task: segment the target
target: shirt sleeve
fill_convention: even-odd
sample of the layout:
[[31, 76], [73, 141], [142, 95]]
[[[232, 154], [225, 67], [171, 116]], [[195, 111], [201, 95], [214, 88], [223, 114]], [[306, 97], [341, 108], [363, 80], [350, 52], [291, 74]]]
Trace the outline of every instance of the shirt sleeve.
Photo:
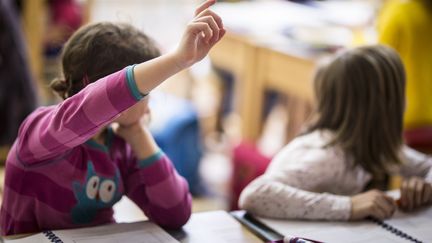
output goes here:
[[131, 66], [103, 78], [87, 86], [78, 93], [65, 100], [57, 106], [40, 108], [31, 114], [23, 123], [20, 128], [17, 141], [17, 155], [19, 160], [23, 163], [28, 164], [32, 164], [56, 157], [70, 149], [83, 143], [95, 135], [97, 131], [111, 122], [122, 112], [132, 106], [140, 100], [142, 96], [138, 91], [133, 75], [133, 67]]
[[[322, 169], [332, 167], [319, 159], [314, 161], [302, 161], [294, 166], [289, 166], [289, 163], [279, 163], [275, 166], [272, 166], [271, 171], [256, 179], [244, 189], [240, 196], [239, 205], [241, 208], [260, 216], [275, 218], [306, 219], [343, 220], [349, 220], [351, 209], [351, 202], [349, 196], [343, 196], [326, 193], [326, 188], [333, 186], [337, 182], [335, 178], [334, 169]], [[284, 158], [277, 158], [280, 160]]]
[[143, 160], [132, 159], [125, 182], [125, 194], [141, 208], [148, 218], [164, 228], [175, 229], [179, 228], [187, 222], [191, 214], [191, 207], [192, 203], [191, 196], [188, 185], [185, 179], [178, 174], [169, 158], [161, 151]]
[[402, 156], [403, 164], [401, 167], [400, 174], [404, 177], [411, 177], [415, 176], [424, 178], [428, 182], [432, 183], [432, 157], [425, 154], [419, 152], [406, 146], [404, 146], [402, 150]]

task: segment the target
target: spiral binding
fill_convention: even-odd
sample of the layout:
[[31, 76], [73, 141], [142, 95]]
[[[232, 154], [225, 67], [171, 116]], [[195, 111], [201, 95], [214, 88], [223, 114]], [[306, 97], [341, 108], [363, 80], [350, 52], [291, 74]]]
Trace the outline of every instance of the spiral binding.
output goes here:
[[368, 217], [368, 219], [375, 223], [379, 225], [386, 230], [400, 237], [412, 242], [417, 243], [423, 243], [422, 241], [415, 238], [409, 235], [395, 227], [386, 223], [383, 221], [374, 217]]
[[55, 235], [55, 233], [52, 233], [54, 232], [47, 230], [49, 231], [43, 231], [43, 234], [51, 241], [49, 242], [56, 243], [64, 243], [60, 238]]

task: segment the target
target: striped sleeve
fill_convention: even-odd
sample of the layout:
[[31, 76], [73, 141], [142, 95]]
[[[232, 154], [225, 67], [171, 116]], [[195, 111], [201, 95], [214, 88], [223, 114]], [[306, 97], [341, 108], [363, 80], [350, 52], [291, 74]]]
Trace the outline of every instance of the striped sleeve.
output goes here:
[[126, 195], [142, 209], [148, 218], [163, 227], [170, 229], [177, 229], [184, 225], [188, 220], [191, 214], [191, 197], [186, 180], [177, 173], [170, 160], [164, 153], [160, 151], [146, 159], [135, 162], [129, 170], [129, 174], [125, 181], [125, 189]]
[[83, 143], [92, 137], [101, 128], [105, 126], [118, 116], [121, 112], [127, 109], [136, 103], [143, 96], [138, 92], [133, 75], [133, 67], [131, 66], [103, 78], [89, 85], [79, 92], [56, 106], [40, 108], [31, 114], [23, 123], [20, 128], [18, 136], [18, 149], [17, 155], [19, 160], [23, 163], [31, 164], [53, 158], [67, 151], [67, 150]]

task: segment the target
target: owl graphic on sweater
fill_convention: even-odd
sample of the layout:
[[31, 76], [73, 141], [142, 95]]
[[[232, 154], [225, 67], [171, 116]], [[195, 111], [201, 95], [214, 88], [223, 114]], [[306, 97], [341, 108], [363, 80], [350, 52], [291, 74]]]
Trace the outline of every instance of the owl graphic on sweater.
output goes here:
[[113, 178], [104, 177], [97, 174], [91, 161], [88, 161], [87, 166], [87, 172], [86, 179], [82, 185], [79, 181], [75, 181], [72, 183], [74, 194], [77, 200], [77, 204], [73, 208], [71, 213], [73, 222], [79, 224], [83, 224], [90, 223], [101, 209], [110, 208], [122, 197], [122, 193], [119, 192], [119, 181], [120, 177], [118, 169]]

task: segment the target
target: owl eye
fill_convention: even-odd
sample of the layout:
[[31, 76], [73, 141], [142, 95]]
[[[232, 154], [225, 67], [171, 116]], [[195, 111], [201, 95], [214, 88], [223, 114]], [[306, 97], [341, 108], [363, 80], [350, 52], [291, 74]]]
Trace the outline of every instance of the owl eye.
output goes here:
[[99, 190], [99, 194], [101, 199], [104, 203], [106, 203], [110, 202], [113, 198], [114, 194], [116, 190], [116, 186], [114, 182], [111, 180], [106, 180], [102, 182]]
[[99, 186], [100, 178], [96, 176], [92, 176], [87, 182], [86, 191], [88, 198], [93, 199], [95, 199]]

